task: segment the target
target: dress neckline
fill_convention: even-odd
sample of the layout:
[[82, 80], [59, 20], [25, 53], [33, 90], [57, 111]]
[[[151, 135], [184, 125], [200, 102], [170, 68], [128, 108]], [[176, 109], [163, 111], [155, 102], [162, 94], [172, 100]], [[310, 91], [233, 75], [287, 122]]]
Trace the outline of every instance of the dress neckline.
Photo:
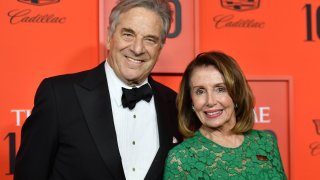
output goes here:
[[222, 148], [223, 149], [232, 150], [236, 150], [242, 148], [247, 141], [248, 138], [246, 134], [247, 133], [243, 133], [244, 139], [242, 143], [237, 147], [226, 147], [219, 144], [211, 140], [206, 137], [198, 130], [195, 133], [196, 137], [197, 136], [206, 143], [211, 144], [213, 144], [217, 146]]

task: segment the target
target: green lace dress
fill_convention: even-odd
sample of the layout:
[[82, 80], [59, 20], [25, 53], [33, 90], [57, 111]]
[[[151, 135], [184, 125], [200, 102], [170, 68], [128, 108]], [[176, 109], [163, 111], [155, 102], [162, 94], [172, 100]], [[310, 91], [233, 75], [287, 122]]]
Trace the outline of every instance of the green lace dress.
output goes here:
[[264, 131], [253, 130], [244, 134], [244, 142], [238, 148], [228, 148], [221, 146], [206, 138], [198, 131], [196, 132], [194, 137], [187, 139], [183, 142], [172, 149], [169, 153], [166, 162], [164, 177], [165, 180], [170, 179], [184, 179], [188, 180], [195, 179], [219, 179], [242, 180], [283, 180], [287, 179], [283, 167], [276, 139], [271, 133]]

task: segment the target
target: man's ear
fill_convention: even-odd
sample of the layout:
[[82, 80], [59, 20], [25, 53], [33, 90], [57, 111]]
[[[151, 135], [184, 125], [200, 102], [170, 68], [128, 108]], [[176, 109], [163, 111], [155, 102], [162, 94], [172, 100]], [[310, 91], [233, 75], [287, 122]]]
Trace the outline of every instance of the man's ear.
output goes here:
[[109, 34], [110, 33], [107, 33], [106, 40], [106, 47], [109, 51], [110, 49], [110, 44], [111, 38]]

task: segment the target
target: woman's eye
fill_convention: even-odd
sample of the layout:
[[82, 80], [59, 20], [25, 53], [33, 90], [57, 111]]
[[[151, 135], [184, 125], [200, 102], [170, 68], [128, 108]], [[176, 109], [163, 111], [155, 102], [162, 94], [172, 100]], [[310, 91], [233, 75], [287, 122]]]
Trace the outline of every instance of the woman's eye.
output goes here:
[[217, 87], [216, 90], [219, 94], [220, 93], [226, 92], [226, 88], [224, 87]]
[[199, 89], [195, 91], [195, 94], [198, 95], [204, 94], [205, 92], [203, 89]]

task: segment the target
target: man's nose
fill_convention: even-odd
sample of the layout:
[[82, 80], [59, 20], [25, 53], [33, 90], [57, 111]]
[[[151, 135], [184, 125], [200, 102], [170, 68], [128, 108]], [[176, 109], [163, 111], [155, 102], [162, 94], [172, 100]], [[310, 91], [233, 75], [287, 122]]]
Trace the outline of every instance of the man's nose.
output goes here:
[[143, 54], [145, 50], [144, 46], [143, 41], [142, 39], [135, 39], [132, 44], [131, 48], [132, 52], [134, 52], [135, 55], [139, 55]]

